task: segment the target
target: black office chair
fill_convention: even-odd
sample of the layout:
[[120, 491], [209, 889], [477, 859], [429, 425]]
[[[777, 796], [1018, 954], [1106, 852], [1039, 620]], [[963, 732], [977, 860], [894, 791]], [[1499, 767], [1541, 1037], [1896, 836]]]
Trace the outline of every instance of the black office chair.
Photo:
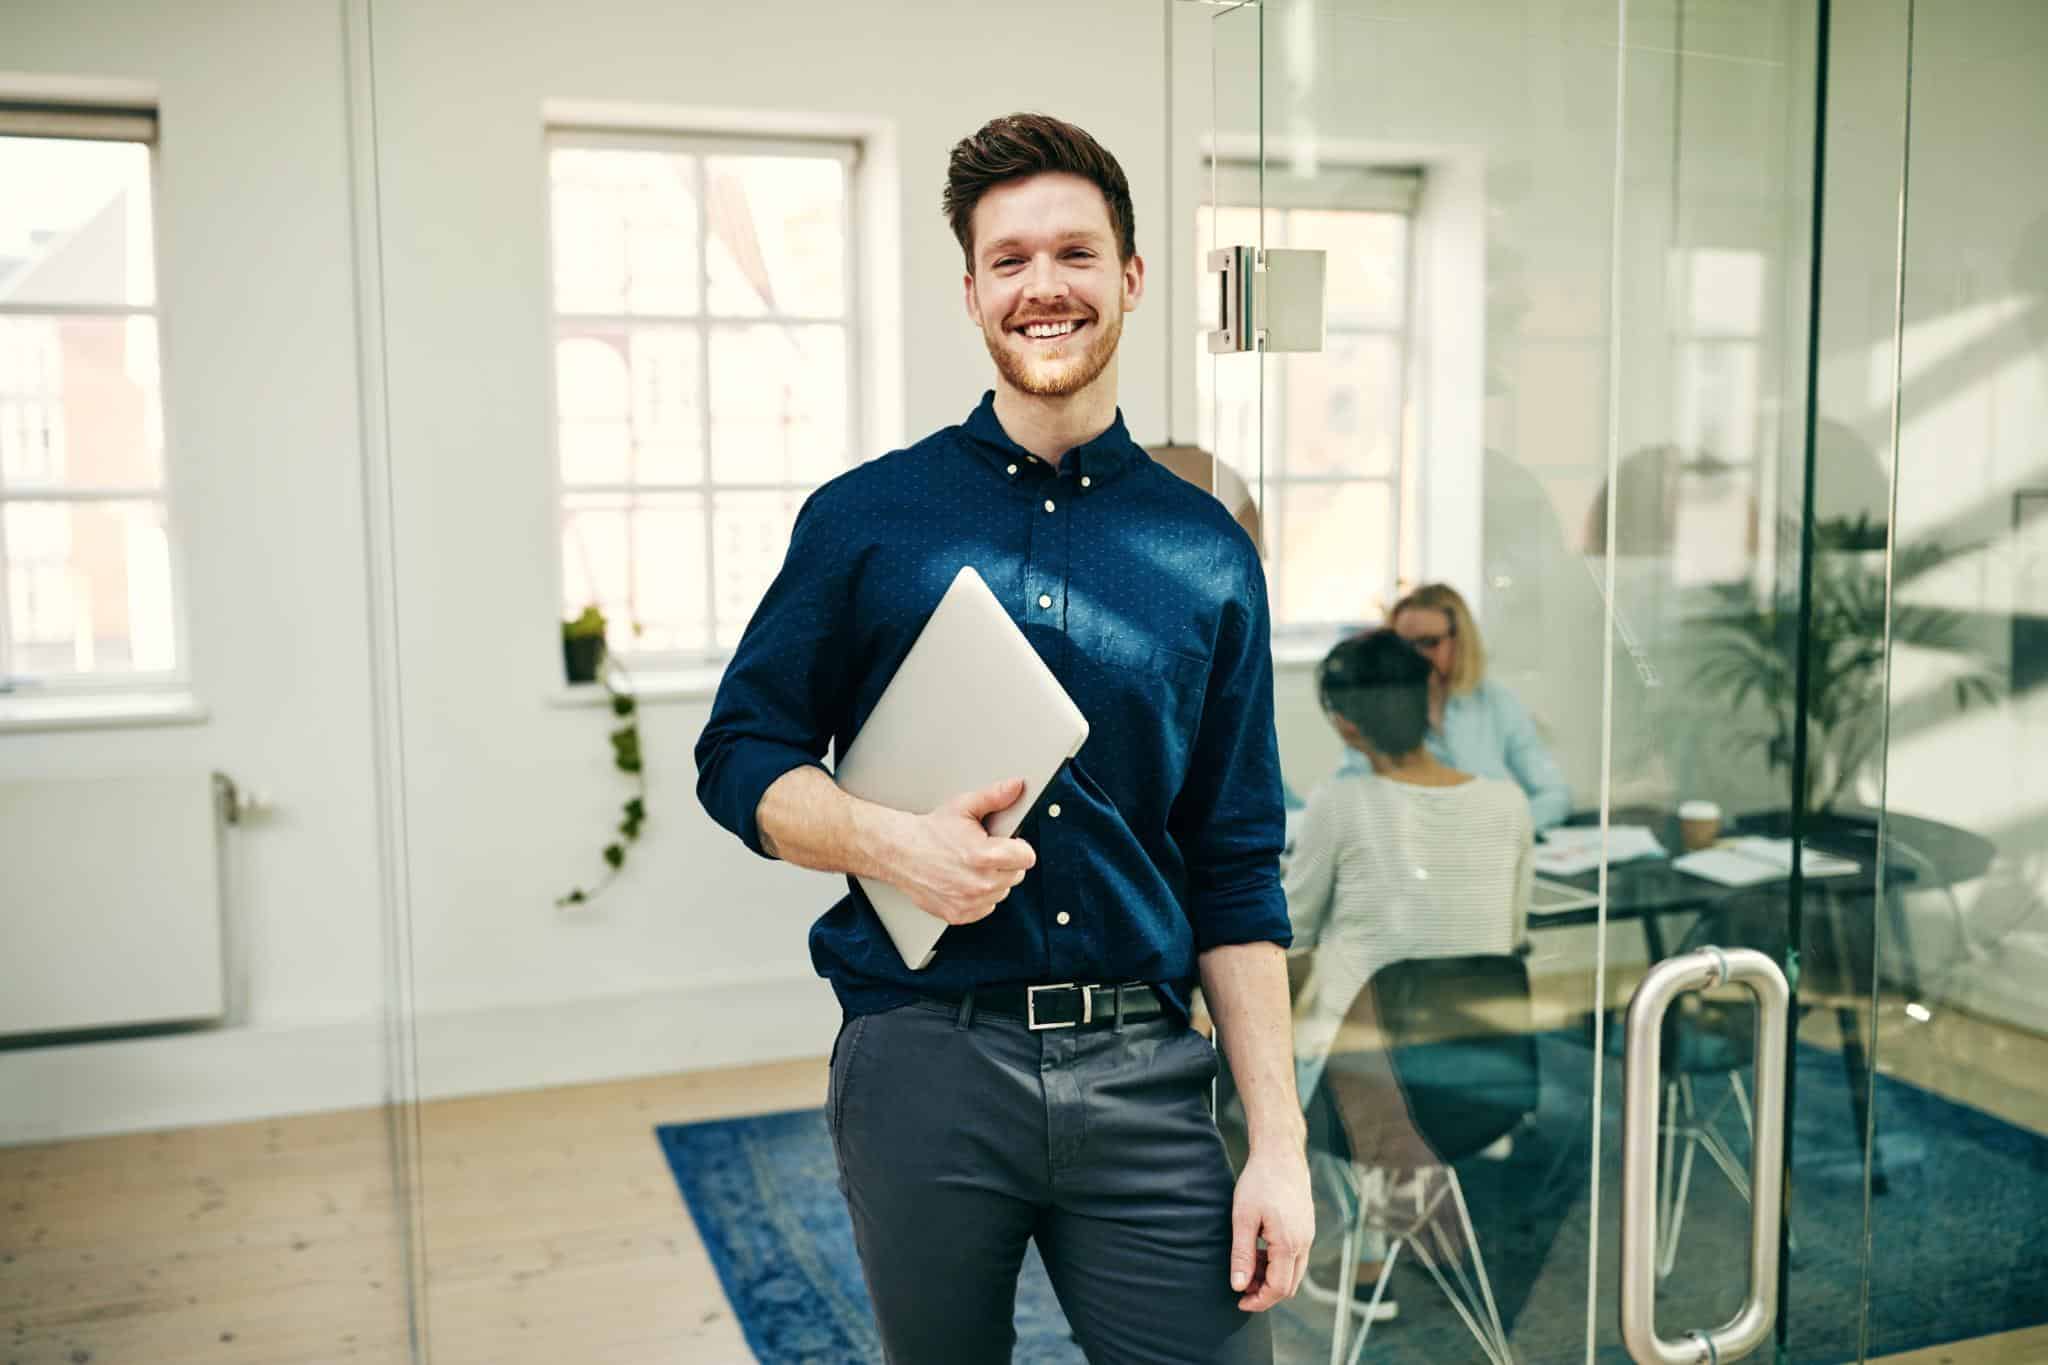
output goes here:
[[[1454, 1163], [1478, 1153], [1515, 1129], [1539, 1104], [1539, 1076], [1526, 965], [1517, 955], [1475, 955], [1399, 961], [1379, 969], [1351, 1006], [1339, 1040], [1368, 1039], [1358, 1050], [1333, 1051], [1310, 1106], [1310, 1147], [1329, 1153], [1342, 1182], [1339, 1201], [1350, 1209], [1341, 1254], [1342, 1279], [1335, 1292], [1311, 1289], [1311, 1297], [1336, 1304], [1331, 1360], [1342, 1363], [1351, 1320], [1357, 1317], [1360, 1330], [1347, 1358], [1358, 1362], [1401, 1248], [1411, 1247], [1493, 1365], [1512, 1365], [1512, 1355]], [[1374, 1228], [1385, 1235], [1388, 1247], [1369, 1303], [1355, 1303], [1358, 1244]], [[1385, 1199], [1374, 1199], [1373, 1188], [1383, 1176], [1388, 1186]]]

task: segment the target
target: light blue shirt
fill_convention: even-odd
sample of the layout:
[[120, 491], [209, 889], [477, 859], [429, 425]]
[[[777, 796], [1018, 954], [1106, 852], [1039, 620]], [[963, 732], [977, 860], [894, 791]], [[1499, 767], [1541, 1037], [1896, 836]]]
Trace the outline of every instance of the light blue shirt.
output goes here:
[[[1528, 711], [1507, 689], [1489, 680], [1470, 692], [1447, 700], [1441, 728], [1429, 731], [1425, 745], [1441, 763], [1479, 777], [1513, 779], [1529, 799], [1533, 827], [1539, 831], [1560, 824], [1571, 812], [1571, 793], [1562, 770], [1540, 736]], [[1340, 770], [1347, 772], [1370, 768], [1364, 754], [1347, 747]]]

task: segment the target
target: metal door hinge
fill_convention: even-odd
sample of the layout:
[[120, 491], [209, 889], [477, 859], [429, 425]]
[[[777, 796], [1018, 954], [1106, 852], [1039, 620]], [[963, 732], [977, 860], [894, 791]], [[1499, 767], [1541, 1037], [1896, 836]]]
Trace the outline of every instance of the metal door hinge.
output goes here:
[[1219, 276], [1221, 326], [1207, 334], [1211, 353], [1249, 352], [1298, 353], [1323, 351], [1326, 319], [1324, 292], [1326, 253], [1322, 250], [1266, 249], [1237, 245], [1211, 251], [1207, 269]]

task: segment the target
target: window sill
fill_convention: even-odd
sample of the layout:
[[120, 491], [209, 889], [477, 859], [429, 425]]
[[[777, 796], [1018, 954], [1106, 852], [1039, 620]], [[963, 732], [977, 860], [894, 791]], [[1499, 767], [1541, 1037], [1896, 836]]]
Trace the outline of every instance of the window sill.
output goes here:
[[[723, 664], [658, 672], [635, 672], [621, 689], [644, 704], [707, 701], [713, 697], [724, 672]], [[563, 684], [547, 697], [548, 704], [560, 708], [608, 707], [610, 699], [605, 687], [595, 683]]]
[[208, 710], [188, 691], [155, 693], [113, 693], [102, 695], [75, 694], [48, 696], [0, 695], [0, 733], [9, 733], [151, 727], [199, 724], [209, 719]]

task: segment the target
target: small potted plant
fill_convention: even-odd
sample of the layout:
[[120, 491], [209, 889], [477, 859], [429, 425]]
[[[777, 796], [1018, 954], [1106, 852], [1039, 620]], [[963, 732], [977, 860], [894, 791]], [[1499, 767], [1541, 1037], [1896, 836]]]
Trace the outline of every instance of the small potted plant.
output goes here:
[[607, 621], [597, 606], [589, 604], [576, 618], [562, 622], [562, 641], [566, 678], [572, 684], [589, 684], [597, 681], [605, 663]]
[[590, 605], [575, 618], [562, 623], [565, 672], [570, 683], [600, 684], [608, 695], [608, 708], [617, 726], [608, 733], [612, 767], [626, 777], [632, 792], [622, 805], [620, 817], [601, 853], [606, 868], [598, 881], [589, 887], [578, 886], [556, 899], [560, 908], [585, 904], [609, 886], [622, 869], [628, 848], [639, 838], [646, 819], [646, 788], [637, 719], [638, 707], [622, 666], [606, 652], [606, 618], [595, 605]]

